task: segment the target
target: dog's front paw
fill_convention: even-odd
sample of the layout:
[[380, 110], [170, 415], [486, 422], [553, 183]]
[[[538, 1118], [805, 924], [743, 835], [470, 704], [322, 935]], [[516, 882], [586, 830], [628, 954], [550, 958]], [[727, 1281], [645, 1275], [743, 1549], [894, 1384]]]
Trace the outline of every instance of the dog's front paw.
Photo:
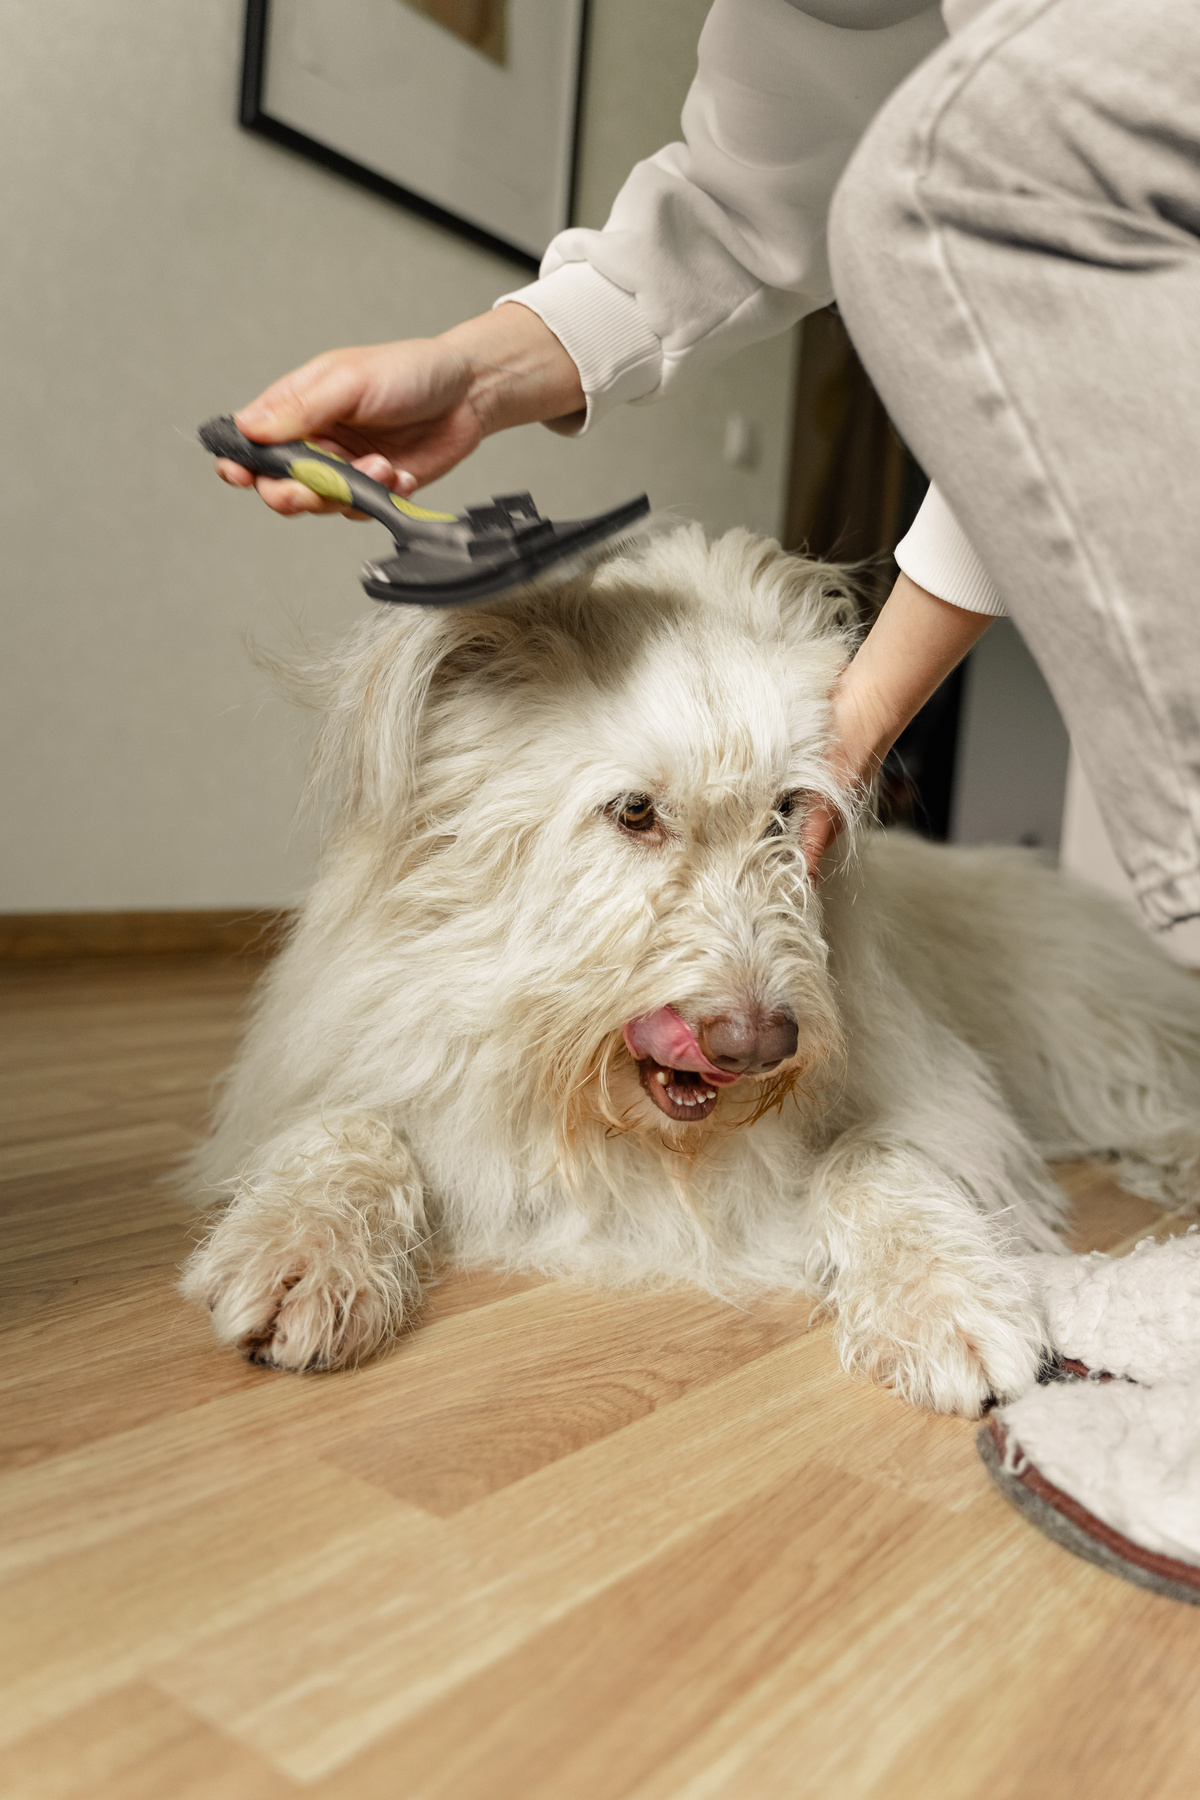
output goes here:
[[251, 1361], [293, 1371], [339, 1368], [362, 1361], [394, 1336], [420, 1293], [420, 1194], [406, 1153], [375, 1121], [341, 1120], [275, 1147], [268, 1168], [244, 1180], [232, 1204], [185, 1265], [181, 1287], [186, 1297], [208, 1307], [218, 1339], [238, 1347]]
[[935, 1411], [977, 1418], [991, 1400], [1014, 1399], [1034, 1384], [1042, 1356], [1043, 1334], [1040, 1321], [1018, 1275], [982, 1284], [943, 1265], [923, 1265], [915, 1255], [907, 1266], [895, 1266], [880, 1284], [840, 1292], [837, 1298], [836, 1346], [848, 1372], [892, 1388], [909, 1402]]
[[306, 1230], [297, 1220], [263, 1217], [257, 1208], [236, 1204], [186, 1264], [181, 1288], [186, 1297], [209, 1307], [217, 1338], [239, 1348], [249, 1360], [288, 1370], [328, 1369], [356, 1363], [383, 1345], [399, 1328], [404, 1310], [405, 1284], [396, 1268], [363, 1254], [358, 1247], [333, 1240], [327, 1232]]

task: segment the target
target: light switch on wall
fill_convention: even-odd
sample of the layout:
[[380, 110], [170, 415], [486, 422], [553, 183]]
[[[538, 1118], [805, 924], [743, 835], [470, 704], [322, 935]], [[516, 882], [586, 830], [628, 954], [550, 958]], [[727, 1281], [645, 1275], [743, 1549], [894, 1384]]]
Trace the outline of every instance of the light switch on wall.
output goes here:
[[733, 468], [749, 470], [755, 467], [758, 460], [759, 446], [758, 433], [754, 423], [743, 414], [731, 413], [726, 417], [724, 440], [724, 461]]

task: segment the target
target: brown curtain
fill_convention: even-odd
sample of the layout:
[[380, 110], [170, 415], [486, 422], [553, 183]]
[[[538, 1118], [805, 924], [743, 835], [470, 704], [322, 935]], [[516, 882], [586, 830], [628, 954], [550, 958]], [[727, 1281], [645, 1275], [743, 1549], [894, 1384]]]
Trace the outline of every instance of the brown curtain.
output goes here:
[[793, 448], [786, 526], [787, 548], [806, 548], [814, 556], [856, 562], [892, 550], [911, 519], [913, 491], [922, 481], [921, 474], [891, 424], [855, 352], [837, 312], [830, 307], [805, 319], [795, 398]]
[[[891, 553], [912, 522], [927, 484], [924, 475], [896, 433], [855, 352], [835, 308], [828, 308], [805, 319], [796, 388], [792, 455], [784, 545], [823, 559], [858, 564], [865, 623], [886, 597], [897, 572]], [[945, 839], [949, 824], [962, 686], [961, 668], [948, 679], [907, 729], [883, 767], [880, 798], [881, 815], [889, 822], [905, 824], [931, 837]]]

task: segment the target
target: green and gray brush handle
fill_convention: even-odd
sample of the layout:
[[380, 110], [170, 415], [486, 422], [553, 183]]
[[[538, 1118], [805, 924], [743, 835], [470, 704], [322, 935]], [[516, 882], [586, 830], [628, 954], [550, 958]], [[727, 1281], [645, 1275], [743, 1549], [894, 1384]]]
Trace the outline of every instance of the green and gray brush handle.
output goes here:
[[297, 481], [321, 497], [361, 511], [378, 520], [397, 536], [397, 513], [407, 520], [452, 522], [456, 515], [419, 508], [352, 466], [347, 461], [307, 441], [293, 440], [279, 444], [259, 444], [245, 437], [230, 415], [211, 419], [199, 428], [199, 440], [212, 455], [227, 458], [258, 474]]

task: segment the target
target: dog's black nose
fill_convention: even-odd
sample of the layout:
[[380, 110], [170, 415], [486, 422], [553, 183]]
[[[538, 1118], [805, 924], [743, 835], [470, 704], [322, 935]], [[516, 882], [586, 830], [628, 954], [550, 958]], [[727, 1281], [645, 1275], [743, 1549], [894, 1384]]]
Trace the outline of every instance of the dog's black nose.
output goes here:
[[704, 1053], [715, 1066], [730, 1073], [749, 1074], [768, 1073], [796, 1052], [798, 1041], [798, 1030], [794, 1016], [787, 1010], [767, 1012], [758, 1007], [742, 1012], [733, 1012], [702, 1020], [695, 1026], [695, 1034]]

